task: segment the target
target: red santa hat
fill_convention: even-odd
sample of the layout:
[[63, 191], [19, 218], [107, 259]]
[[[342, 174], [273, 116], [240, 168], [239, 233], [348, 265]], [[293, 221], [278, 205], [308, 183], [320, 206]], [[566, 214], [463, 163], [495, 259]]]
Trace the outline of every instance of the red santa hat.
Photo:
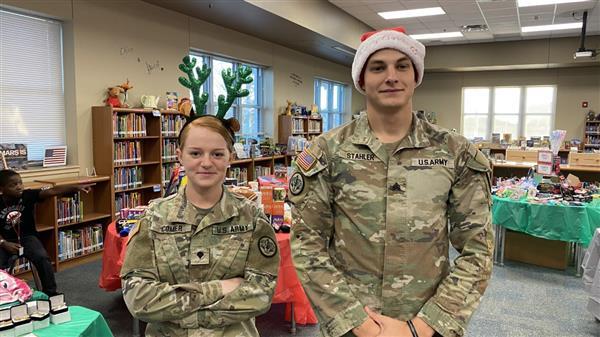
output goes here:
[[394, 49], [401, 52], [410, 58], [416, 71], [416, 86], [420, 85], [422, 81], [424, 69], [425, 47], [423, 44], [407, 35], [403, 27], [392, 28], [364, 33], [361, 37], [361, 43], [356, 52], [352, 66], [352, 76], [355, 87], [360, 93], [365, 94], [360, 84], [364, 67], [367, 61], [372, 54], [382, 49]]

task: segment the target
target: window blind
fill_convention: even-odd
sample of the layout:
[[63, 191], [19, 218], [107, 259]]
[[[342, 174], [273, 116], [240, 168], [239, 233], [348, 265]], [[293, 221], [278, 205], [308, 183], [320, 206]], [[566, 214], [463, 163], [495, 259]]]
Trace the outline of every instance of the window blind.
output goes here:
[[62, 27], [60, 22], [0, 10], [0, 143], [22, 143], [27, 145], [29, 160], [42, 160], [45, 146], [65, 145], [65, 114], [62, 54]]

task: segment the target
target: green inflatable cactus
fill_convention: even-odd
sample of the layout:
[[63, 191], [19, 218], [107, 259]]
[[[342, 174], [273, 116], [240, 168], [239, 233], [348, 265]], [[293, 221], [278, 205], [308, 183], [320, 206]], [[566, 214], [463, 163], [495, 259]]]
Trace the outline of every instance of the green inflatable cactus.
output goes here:
[[[200, 88], [208, 78], [212, 70], [205, 64], [203, 64], [202, 68], [196, 66], [196, 59], [189, 56], [184, 56], [182, 64], [179, 64], [179, 69], [188, 75], [188, 78], [183, 77], [179, 77], [179, 83], [188, 88], [192, 91], [193, 101], [196, 115], [201, 115], [205, 113], [205, 107], [208, 100], [208, 94], [203, 92], [200, 96]], [[194, 67], [197, 77], [194, 75]]]
[[252, 73], [252, 69], [245, 66], [239, 66], [234, 75], [231, 69], [222, 70], [222, 75], [227, 93], [227, 99], [223, 95], [219, 95], [218, 100], [218, 110], [216, 117], [223, 119], [225, 115], [233, 103], [236, 98], [248, 96], [250, 92], [246, 89], [241, 89], [241, 85], [251, 83], [254, 79], [250, 76]]

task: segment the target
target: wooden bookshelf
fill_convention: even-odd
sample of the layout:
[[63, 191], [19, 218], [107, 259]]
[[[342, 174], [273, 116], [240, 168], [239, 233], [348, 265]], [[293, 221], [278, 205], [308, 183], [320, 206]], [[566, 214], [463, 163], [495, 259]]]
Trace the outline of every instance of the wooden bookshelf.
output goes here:
[[595, 120], [591, 121], [587, 120], [586, 119], [584, 129], [584, 135], [582, 140], [583, 144], [583, 152], [592, 152], [595, 150], [600, 150], [600, 120]]
[[288, 144], [288, 138], [291, 136], [301, 136], [309, 140], [319, 135], [323, 132], [323, 124], [321, 118], [314, 118], [307, 116], [297, 116], [279, 115], [278, 143], [283, 144]]
[[[59, 212], [57, 208], [60, 199], [69, 195], [61, 195], [47, 198], [36, 204], [35, 212], [35, 220], [39, 238], [47, 251], [54, 267], [57, 271], [72, 266], [72, 263], [68, 260], [59, 261], [59, 235], [61, 230], [72, 230], [77, 231], [92, 226], [101, 227], [101, 235], [103, 239], [108, 225], [112, 220], [112, 204], [110, 192], [111, 182], [111, 176], [95, 176], [93, 177], [77, 177], [53, 179], [46, 179], [42, 178], [25, 184], [25, 189], [38, 189], [50, 187], [80, 184], [92, 184], [90, 193], [79, 192], [79, 200], [82, 213], [82, 218], [71, 223], [59, 223]], [[27, 271], [22, 274], [26, 277], [29, 272]], [[84, 257], [92, 253], [79, 256]]]
[[249, 181], [253, 181], [257, 179], [256, 172], [257, 167], [264, 167], [270, 169], [270, 174], [273, 174], [275, 166], [278, 165], [289, 166], [291, 163], [291, 156], [285, 155], [277, 155], [273, 156], [268, 156], [264, 157], [250, 158], [235, 160], [231, 162], [231, 166], [228, 170], [227, 177], [234, 177], [232, 173], [237, 168], [241, 169], [245, 168], [247, 171], [247, 181], [237, 181], [243, 184]]
[[[95, 169], [98, 174], [111, 176], [110, 192], [112, 207], [108, 213], [112, 216], [120, 211], [120, 207], [132, 207], [138, 205], [146, 205], [151, 200], [161, 196], [161, 153], [162, 149], [161, 122], [162, 111], [146, 109], [113, 108], [109, 106], [96, 106], [92, 108], [93, 130], [93, 153]], [[119, 133], [131, 134], [131, 130], [142, 130], [142, 136], [123, 137]], [[137, 123], [117, 124], [120, 118], [139, 121]], [[117, 200], [135, 199], [128, 205], [117, 204]], [[143, 124], [137, 119], [144, 119]]]

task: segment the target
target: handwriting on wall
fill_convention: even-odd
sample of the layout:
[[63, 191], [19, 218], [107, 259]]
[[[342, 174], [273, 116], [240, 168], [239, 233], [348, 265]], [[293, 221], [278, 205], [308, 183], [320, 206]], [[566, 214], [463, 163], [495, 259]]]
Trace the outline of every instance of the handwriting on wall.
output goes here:
[[157, 70], [163, 71], [164, 69], [164, 68], [160, 66], [160, 64], [159, 60], [154, 61], [156, 62], [151, 63], [147, 61], [144, 61], [147, 73], [150, 74], [154, 71]]
[[[146, 73], [150, 75], [156, 71], [164, 71], [164, 67], [161, 66], [159, 60], [147, 60], [141, 56], [137, 56], [137, 62], [142, 65]], [[126, 46], [119, 49], [119, 55], [126, 57], [132, 55], [134, 52], [134, 48]]]
[[293, 85], [297, 87], [303, 84], [303, 81], [301, 76], [297, 74], [294, 73], [290, 73], [289, 77], [291, 80]]
[[132, 52], [133, 52], [133, 48], [129, 47], [123, 47], [121, 48], [120, 49], [120, 55], [123, 56], [124, 56]]

